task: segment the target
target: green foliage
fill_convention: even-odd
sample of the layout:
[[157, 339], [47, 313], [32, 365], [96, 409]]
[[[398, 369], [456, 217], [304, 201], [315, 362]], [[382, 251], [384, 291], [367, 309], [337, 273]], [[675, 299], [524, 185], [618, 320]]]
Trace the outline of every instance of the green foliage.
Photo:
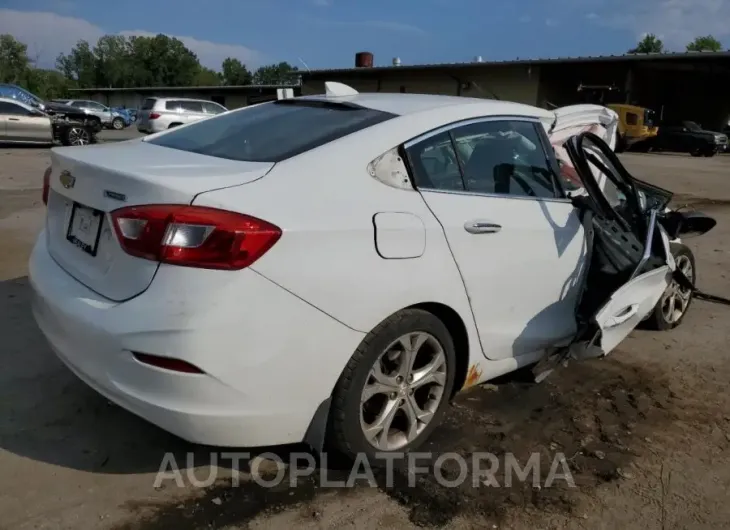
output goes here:
[[628, 51], [629, 54], [648, 53], [664, 53], [664, 45], [661, 39], [659, 39], [655, 34], [647, 34], [636, 46]]
[[237, 59], [229, 57], [224, 60], [222, 64], [222, 74], [223, 84], [230, 86], [237, 85], [251, 85], [253, 78], [253, 76], [246, 66]]
[[298, 67], [292, 66], [285, 62], [260, 67], [253, 75], [253, 84], [258, 85], [267, 85], [290, 84], [296, 83], [296, 78], [298, 75]]
[[0, 36], [0, 82], [7, 83], [17, 83], [21, 82], [31, 65], [30, 61], [27, 55], [27, 45], [18, 41], [11, 35], [4, 34]]
[[694, 39], [691, 43], [687, 44], [686, 49], [688, 51], [709, 51], [716, 52], [722, 50], [722, 46], [721, 42], [711, 35], [705, 36], [700, 36]]
[[285, 62], [264, 66], [252, 73], [239, 59], [229, 57], [223, 61], [220, 72], [202, 66], [197, 56], [178, 39], [162, 34], [154, 36], [140, 36], [104, 35], [93, 45], [82, 39], [67, 53], [57, 56], [55, 70], [37, 69], [27, 54], [27, 46], [10, 35], [0, 35], [0, 82], [19, 84], [43, 98], [49, 99], [67, 96], [70, 88], [116, 87], [123, 88], [158, 86], [204, 86], [296, 83], [297, 69]]

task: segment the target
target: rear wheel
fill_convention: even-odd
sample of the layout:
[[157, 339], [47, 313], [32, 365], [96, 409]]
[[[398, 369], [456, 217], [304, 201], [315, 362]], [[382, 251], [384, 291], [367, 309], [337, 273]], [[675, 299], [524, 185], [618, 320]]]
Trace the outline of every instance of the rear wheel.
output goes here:
[[[679, 326], [686, 314], [692, 301], [692, 291], [682, 288], [673, 280], [653, 310], [643, 323], [643, 327], [656, 330], [668, 330]], [[671, 243], [671, 249], [678, 269], [694, 284], [696, 280], [695, 258], [691, 250], [685, 245], [677, 243]]]
[[425, 440], [440, 421], [452, 393], [455, 371], [455, 351], [452, 338], [443, 322], [433, 314], [423, 310], [410, 309], [398, 312], [384, 321], [366, 336], [348, 363], [335, 388], [330, 417], [329, 439], [330, 445], [349, 459], [354, 459], [361, 452], [371, 459], [376, 458], [378, 453], [413, 450]]

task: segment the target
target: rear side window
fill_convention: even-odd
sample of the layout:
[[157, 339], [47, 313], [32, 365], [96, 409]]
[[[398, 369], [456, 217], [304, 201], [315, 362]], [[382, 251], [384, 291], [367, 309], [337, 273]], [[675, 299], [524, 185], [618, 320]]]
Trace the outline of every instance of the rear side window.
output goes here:
[[394, 117], [393, 114], [353, 105], [313, 100], [290, 99], [266, 103], [213, 117], [149, 140], [151, 144], [227, 159], [257, 162], [277, 162], [297, 155]]
[[203, 111], [202, 103], [198, 101], [186, 101], [184, 100], [179, 102], [181, 108], [183, 112], [193, 112], [202, 113]]
[[637, 125], [638, 123], [638, 115], [634, 113], [628, 112], [626, 115], [626, 121], [627, 125]]
[[156, 102], [156, 98], [146, 98], [142, 104], [141, 110], [151, 110], [153, 109]]
[[165, 101], [165, 109], [167, 110], [176, 112], [182, 109], [182, 106], [180, 101], [176, 100]]

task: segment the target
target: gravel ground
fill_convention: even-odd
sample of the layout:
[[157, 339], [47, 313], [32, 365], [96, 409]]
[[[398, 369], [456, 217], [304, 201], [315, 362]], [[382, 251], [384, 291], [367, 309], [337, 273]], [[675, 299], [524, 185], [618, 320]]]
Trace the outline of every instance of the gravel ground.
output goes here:
[[[701, 529], [730, 527], [730, 505], [725, 501], [730, 484], [730, 401], [725, 390], [730, 371], [727, 353], [729, 308], [696, 301], [682, 326], [668, 333], [637, 331], [610, 358], [573, 365], [535, 386], [522, 372], [463, 393], [424, 451], [452, 452], [468, 457], [484, 450], [500, 457], [511, 452], [523, 466], [530, 454], [541, 453], [541, 463], [550, 463], [556, 453], [564, 454], [576, 488], [560, 482], [550, 488], [515, 482], [508, 487], [503, 470], [496, 473], [500, 487], [473, 486], [471, 480], [459, 487], [446, 488], [432, 475], [423, 476], [410, 488], [400, 467], [394, 474], [395, 486], [388, 487], [387, 477], [375, 474], [376, 487], [327, 488], [305, 479], [295, 488], [264, 489], [245, 475], [237, 488], [224, 477], [207, 488], [179, 487], [172, 480], [153, 487], [164, 454], [195, 451], [194, 471], [201, 481], [208, 473], [211, 450], [191, 446], [110, 404], [72, 376], [52, 354], [31, 318], [26, 266], [31, 244], [44, 219], [40, 197], [41, 175], [48, 162], [47, 148], [0, 148], [0, 363], [0, 529], [116, 529], [137, 530], [219, 528], [375, 528], [396, 529], [425, 526], [453, 529], [482, 528]], [[728, 265], [730, 261], [730, 156], [698, 159], [677, 155], [628, 155], [622, 157], [636, 176], [676, 191], [678, 201], [699, 204], [718, 218], [718, 226], [707, 235], [687, 242], [696, 253], [700, 288], [729, 296]], [[102, 142], [137, 137], [136, 131], [102, 132]], [[331, 462], [327, 473], [332, 480], [347, 474]], [[443, 474], [452, 478], [460, 471], [448, 462]], [[545, 465], [540, 467], [541, 485], [551, 469]], [[176, 460], [183, 470], [188, 467], [184, 456]]]

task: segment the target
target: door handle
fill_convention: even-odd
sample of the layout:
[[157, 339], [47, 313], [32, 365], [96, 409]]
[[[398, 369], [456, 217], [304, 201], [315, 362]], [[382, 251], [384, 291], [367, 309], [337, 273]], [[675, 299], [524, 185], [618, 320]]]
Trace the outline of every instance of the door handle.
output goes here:
[[633, 304], [627, 307], [626, 307], [616, 314], [610, 319], [605, 323], [604, 327], [608, 329], [618, 326], [624, 323], [633, 317], [638, 313], [639, 308], [639, 304]]
[[10, 121], [20, 121], [20, 119], [18, 118], [11, 118], [13, 117], [7, 119]]
[[485, 221], [470, 221], [465, 223], [464, 227], [466, 231], [472, 234], [495, 233], [499, 232], [502, 228], [501, 225]]

